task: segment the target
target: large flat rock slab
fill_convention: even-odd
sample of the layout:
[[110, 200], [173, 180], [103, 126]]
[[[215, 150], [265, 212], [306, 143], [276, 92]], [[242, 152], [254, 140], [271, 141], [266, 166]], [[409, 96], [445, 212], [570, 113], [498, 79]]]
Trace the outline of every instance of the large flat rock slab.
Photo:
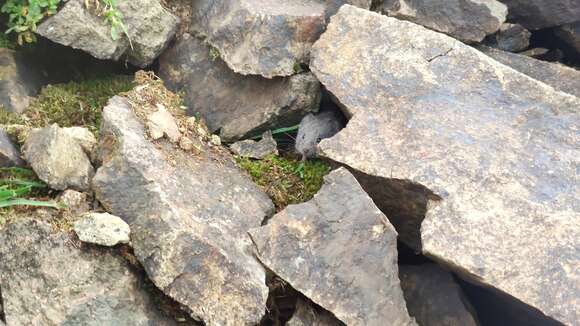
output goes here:
[[299, 123], [306, 114], [317, 111], [320, 98], [320, 84], [311, 73], [302, 73], [287, 77], [280, 77], [269, 79], [259, 76], [244, 76], [234, 72], [215, 54], [205, 42], [188, 34], [184, 34], [160, 59], [160, 75], [170, 89], [183, 92], [185, 102], [189, 109], [189, 114], [203, 117], [211, 132], [219, 132], [222, 140], [229, 142], [258, 135], [267, 130], [276, 128], [293, 126]]
[[382, 9], [387, 15], [401, 19], [408, 20], [467, 42], [480, 42], [488, 35], [498, 31], [505, 20], [507, 15], [507, 7], [499, 1], [492, 0], [384, 0], [382, 4]]
[[88, 325], [92, 326], [105, 325], [134, 325], [138, 326], [159, 325], [179, 325], [176, 321], [164, 315], [156, 306], [150, 292], [146, 291], [142, 284], [143, 280], [135, 273], [131, 271], [132, 266], [120, 256], [111, 251], [88, 248], [80, 249], [70, 234], [56, 233], [50, 224], [31, 218], [25, 218], [6, 227], [0, 233], [0, 273], [2, 289], [2, 298], [5, 318], [8, 325]]
[[390, 325], [414, 325], [407, 312], [399, 282], [397, 264], [396, 231], [364, 191], [353, 176], [342, 167], [326, 176], [324, 185], [311, 201], [296, 205], [291, 205], [273, 217], [266, 226], [250, 231], [259, 259], [277, 275], [314, 302], [330, 312], [347, 325], [383, 325], [387, 319]]
[[322, 156], [353, 169], [378, 206], [391, 218], [403, 241], [446, 265], [467, 278], [506, 293], [561, 323], [572, 324], [580, 320], [580, 258], [580, 184], [577, 172], [580, 155], [579, 143], [580, 100], [526, 76], [451, 38], [414, 24], [344, 5], [313, 48], [312, 71], [341, 104], [351, 118], [347, 127], [334, 137], [321, 142], [318, 149]]
[[[147, 83], [137, 87], [129, 97], [114, 97], [104, 109], [101, 133], [101, 157], [103, 164], [96, 174], [93, 183], [96, 196], [107, 210], [125, 220], [131, 228], [131, 240], [137, 257], [156, 286], [187, 308], [192, 317], [209, 325], [242, 325], [258, 323], [264, 314], [268, 292], [265, 282], [265, 271], [252, 254], [247, 230], [261, 225], [262, 221], [273, 213], [273, 205], [270, 199], [237, 168], [225, 150], [210, 145], [201, 125], [193, 124], [187, 119], [176, 119], [182, 133], [180, 145], [186, 141], [197, 145], [187, 151], [179, 148], [169, 139], [150, 140], [142, 118], [149, 112], [157, 109], [159, 98], [131, 104], [142, 98], [148, 98], [156, 86]], [[144, 108], [150, 100], [152, 107]]]
[[117, 35], [113, 35], [110, 24], [106, 22], [99, 10], [93, 6], [86, 6], [91, 2], [82, 0], [70, 0], [65, 3], [58, 13], [42, 22], [35, 31], [40, 35], [54, 42], [85, 51], [98, 59], [119, 60], [126, 57], [130, 63], [142, 67], [150, 65], [156, 57], [160, 55], [175, 34], [179, 20], [162, 6], [158, 0], [124, 1], [116, 2], [117, 11], [121, 14], [126, 33], [119, 27], [117, 31]]

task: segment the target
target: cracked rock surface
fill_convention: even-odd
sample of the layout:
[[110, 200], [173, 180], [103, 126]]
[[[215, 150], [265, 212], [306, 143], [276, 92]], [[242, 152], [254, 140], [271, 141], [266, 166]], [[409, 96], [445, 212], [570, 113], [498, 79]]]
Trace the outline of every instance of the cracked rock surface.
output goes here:
[[335, 136], [319, 143], [319, 155], [353, 169], [362, 184], [399, 231], [401, 240], [470, 280], [506, 293], [560, 323], [573, 324], [580, 319], [580, 266], [578, 240], [580, 236], [580, 184], [576, 168], [579, 164], [578, 133], [580, 99], [532, 79], [451, 38], [414, 24], [344, 5], [313, 48], [312, 71], [341, 104], [351, 118], [346, 128]]

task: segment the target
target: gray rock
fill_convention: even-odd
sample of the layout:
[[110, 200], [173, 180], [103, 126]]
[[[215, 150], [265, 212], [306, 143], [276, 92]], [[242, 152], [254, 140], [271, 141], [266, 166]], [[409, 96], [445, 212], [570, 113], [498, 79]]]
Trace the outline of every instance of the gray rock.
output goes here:
[[41, 82], [39, 77], [34, 69], [29, 69], [29, 65], [26, 61], [24, 57], [20, 55], [16, 52], [5, 48], [0, 48], [0, 110], [4, 109], [11, 112], [23, 113], [29, 105], [32, 97], [40, 90]]
[[262, 139], [258, 141], [250, 140], [246, 140], [237, 142], [231, 145], [230, 148], [234, 154], [244, 157], [252, 158], [257, 159], [262, 159], [270, 155], [278, 155], [278, 152], [276, 140], [273, 138], [271, 130], [262, 134]]
[[407, 312], [398, 276], [397, 259], [396, 231], [363, 190], [352, 175], [343, 167], [328, 174], [321, 189], [311, 201], [297, 205], [291, 205], [273, 217], [266, 226], [249, 231], [256, 248], [257, 254], [262, 263], [297, 290], [348, 325], [383, 325], [387, 319], [390, 325], [415, 325]]
[[562, 40], [572, 47], [580, 56], [580, 21], [575, 23], [561, 26], [555, 29], [555, 34]]
[[223, 141], [230, 142], [257, 135], [267, 130], [296, 125], [309, 112], [314, 112], [318, 109], [320, 86], [315, 77], [310, 73], [302, 73], [290, 77], [269, 79], [257, 76], [243, 76], [232, 72], [222, 60], [212, 56], [212, 51], [203, 41], [186, 34], [160, 58], [160, 75], [170, 89], [182, 91], [190, 114], [201, 115], [212, 132], [219, 131]]
[[69, 0], [55, 15], [50, 17], [39, 25], [36, 32], [40, 35], [54, 42], [84, 51], [99, 59], [121, 60], [126, 57], [130, 63], [142, 67], [150, 65], [153, 61], [165, 48], [175, 33], [178, 25], [178, 19], [160, 5], [159, 0], [117, 1], [117, 9], [121, 14], [129, 38], [120, 30], [117, 37], [113, 39], [110, 25], [102, 17], [97, 15], [95, 8], [87, 8], [84, 0]]
[[335, 14], [339, 9], [342, 5], [347, 4], [355, 6], [364, 9], [370, 10], [372, 5], [373, 0], [325, 0], [326, 8], [326, 21], [328, 22], [331, 16]]
[[499, 0], [508, 6], [509, 10], [509, 21], [517, 23], [531, 30], [534, 30], [563, 25], [577, 21], [580, 16], [580, 2], [576, 0], [552, 0], [548, 1], [544, 0]]
[[423, 265], [401, 265], [399, 272], [400, 279], [405, 298], [410, 315], [414, 317], [419, 325], [428, 326], [475, 326], [479, 325], [476, 316], [472, 313], [473, 309], [469, 304], [458, 284], [454, 280], [452, 274], [446, 271], [434, 264], [427, 264]]
[[97, 141], [93, 133], [86, 128], [82, 127], [75, 126], [73, 127], [62, 128], [62, 131], [70, 137], [74, 139], [82, 148], [89, 157], [90, 157], [97, 144]]
[[281, 2], [277, 0], [197, 0], [193, 5], [191, 33], [206, 36], [208, 42], [218, 51], [221, 57], [233, 71], [245, 75], [261, 75], [268, 78], [279, 76], [289, 76], [296, 73], [300, 65], [308, 63], [311, 46], [323, 31], [325, 24], [325, 12], [326, 8], [324, 2], [319, 0], [288, 0]]
[[23, 219], [4, 228], [0, 235], [0, 277], [2, 281], [2, 295], [7, 325], [88, 325], [92, 326], [105, 325], [177, 325], [177, 323], [163, 316], [142, 286], [142, 280], [130, 270], [130, 267], [124, 259], [107, 251], [91, 249], [79, 249], [73, 245], [74, 241], [68, 235], [55, 233], [50, 225], [36, 219]]
[[[274, 208], [270, 199], [241, 172], [223, 149], [206, 145], [195, 155], [181, 150], [169, 141], [162, 138], [154, 144], [147, 140], [144, 122], [138, 119], [126, 97], [115, 96], [104, 109], [101, 133], [101, 159], [103, 163], [93, 181], [93, 189], [97, 198], [109, 212], [122, 218], [130, 225], [132, 243], [136, 256], [155, 285], [168, 295], [188, 309], [191, 316], [210, 325], [242, 325], [258, 323], [264, 313], [268, 290], [265, 283], [265, 270], [252, 255], [246, 229], [259, 226], [264, 219], [273, 213]], [[138, 97], [139, 86], [133, 92]]]
[[23, 147], [24, 156], [40, 179], [45, 182], [52, 188], [58, 190], [63, 190], [70, 188], [77, 190], [84, 191], [89, 189], [91, 179], [94, 174], [94, 170], [88, 157], [79, 143], [66, 132], [56, 124], [40, 129], [35, 129], [31, 131]]
[[554, 89], [501, 64], [480, 52], [442, 34], [427, 30], [419, 26], [344, 5], [313, 49], [312, 70], [352, 117], [345, 129], [331, 139], [323, 140], [318, 147], [319, 155], [352, 168], [363, 177], [359, 180], [398, 229], [401, 239], [425, 254], [448, 266], [465, 277], [508, 294], [559, 322], [571, 324], [580, 319], [578, 243], [580, 236], [580, 186], [576, 169], [579, 163], [578, 134], [580, 99]]
[[106, 213], [98, 213], [92, 212], [85, 215], [74, 224], [73, 229], [81, 241], [94, 244], [111, 247], [116, 245], [129, 243], [130, 239], [130, 228], [128, 224], [119, 217]]
[[519, 52], [527, 49], [530, 45], [530, 41], [531, 33], [521, 25], [504, 23], [496, 34], [492, 35], [486, 40], [486, 44], [490, 46], [504, 51], [513, 52]]
[[383, 10], [385, 14], [397, 18], [411, 21], [429, 28], [449, 35], [466, 42], [480, 42], [488, 35], [496, 32], [505, 20], [507, 15], [507, 7], [500, 2], [493, 0], [384, 0], [383, 5]]
[[87, 193], [79, 192], [71, 189], [67, 189], [61, 193], [58, 197], [57, 202], [63, 207], [61, 208], [65, 210], [72, 216], [80, 216], [86, 213], [90, 210], [90, 204], [89, 199]]
[[181, 137], [181, 133], [177, 124], [171, 113], [164, 107], [160, 107], [157, 111], [151, 114], [147, 118], [147, 127], [148, 133], [152, 139], [156, 140], [161, 138], [165, 136], [169, 140], [174, 143], [178, 142]]
[[288, 326], [340, 326], [345, 324], [337, 320], [333, 315], [328, 312], [321, 309], [317, 309], [309, 302], [301, 298], [298, 298], [295, 311], [290, 320], [285, 324]]
[[551, 86], [556, 90], [580, 97], [580, 71], [558, 63], [553, 63], [539, 60], [522, 55], [506, 52], [483, 46], [479, 46], [476, 48], [499, 62], [535, 79]]
[[321, 140], [332, 137], [344, 127], [344, 118], [341, 113], [335, 110], [319, 112], [317, 115], [310, 114], [303, 118], [300, 124], [296, 138], [295, 147], [296, 152], [302, 156], [302, 160], [316, 157], [316, 149]]
[[5, 129], [0, 129], [0, 167], [4, 167], [21, 166], [25, 164], [21, 158], [20, 152], [12, 141], [9, 136], [4, 130]]

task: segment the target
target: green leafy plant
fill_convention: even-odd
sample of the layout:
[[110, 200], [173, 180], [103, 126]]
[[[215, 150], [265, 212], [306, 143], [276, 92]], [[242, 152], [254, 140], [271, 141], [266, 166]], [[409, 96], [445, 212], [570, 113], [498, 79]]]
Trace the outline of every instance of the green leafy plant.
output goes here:
[[15, 206], [26, 206], [45, 207], [58, 208], [57, 202], [52, 201], [36, 200], [25, 198], [45, 191], [49, 188], [45, 184], [37, 180], [33, 171], [26, 169], [13, 167], [11, 168], [0, 168], [0, 208]]

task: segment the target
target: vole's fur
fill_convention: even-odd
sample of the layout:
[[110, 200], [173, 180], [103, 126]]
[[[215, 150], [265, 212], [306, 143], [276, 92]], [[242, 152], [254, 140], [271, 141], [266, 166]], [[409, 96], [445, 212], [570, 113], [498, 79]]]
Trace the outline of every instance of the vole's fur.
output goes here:
[[316, 157], [316, 148], [319, 142], [323, 139], [328, 138], [333, 136], [344, 127], [345, 119], [341, 112], [336, 108], [332, 108], [328, 109], [322, 109], [317, 115], [309, 114], [304, 117], [300, 124], [295, 144], [295, 151], [302, 156], [302, 160]]

